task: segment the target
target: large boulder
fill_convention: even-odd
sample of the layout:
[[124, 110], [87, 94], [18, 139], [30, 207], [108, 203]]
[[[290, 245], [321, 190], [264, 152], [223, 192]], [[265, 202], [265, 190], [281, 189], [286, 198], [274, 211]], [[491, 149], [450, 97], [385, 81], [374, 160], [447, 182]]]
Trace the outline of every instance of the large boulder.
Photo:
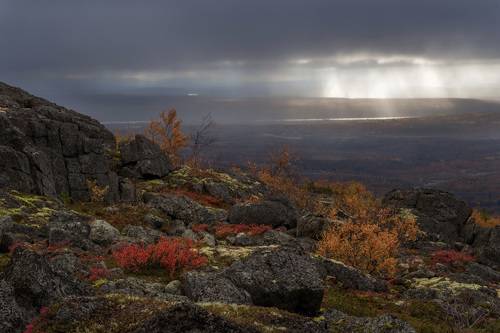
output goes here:
[[263, 200], [265, 201], [238, 204], [234, 205], [230, 210], [228, 219], [230, 224], [258, 224], [269, 225], [273, 227], [278, 227], [283, 226], [289, 228], [294, 228], [297, 224], [297, 211], [290, 203], [285, 200]]
[[103, 220], [95, 220], [91, 225], [90, 235], [89, 236], [91, 240], [95, 243], [103, 246], [107, 246], [112, 244], [118, 241], [120, 237], [120, 231], [105, 221]]
[[223, 275], [227, 278], [236, 286], [244, 290], [250, 294], [253, 304], [261, 306], [275, 307], [293, 312], [311, 315], [319, 311], [323, 296], [325, 286], [322, 277], [315, 264], [308, 255], [297, 253], [288, 247], [275, 250], [267, 251], [258, 251], [243, 259], [234, 263], [224, 271]]
[[421, 230], [424, 231], [431, 240], [437, 240], [449, 242], [464, 241], [463, 230], [469, 221], [472, 210], [465, 202], [456, 198], [451, 194], [447, 192], [433, 189], [411, 189], [409, 190], [394, 190], [386, 194], [384, 198], [384, 204], [400, 208], [404, 208], [411, 209], [413, 213], [417, 216], [417, 222]]
[[133, 140], [121, 142], [119, 146], [122, 169], [122, 174], [136, 178], [142, 178], [146, 179], [159, 178], [166, 176], [171, 171], [172, 167], [170, 162], [167, 157], [162, 151], [158, 145], [142, 135], [136, 135]]
[[353, 267], [345, 265], [344, 263], [334, 260], [318, 256], [315, 259], [321, 274], [325, 278], [327, 277], [334, 278], [336, 282], [346, 288], [365, 291], [375, 291], [379, 292], [388, 290], [387, 282], [375, 278], [369, 275], [364, 273]]
[[12, 256], [10, 263], [5, 270], [4, 275], [6, 282], [10, 284], [13, 288], [16, 300], [25, 307], [30, 308], [39, 308], [50, 304], [55, 301], [70, 295], [83, 295], [90, 292], [87, 285], [74, 276], [75, 272], [69, 270], [69, 267], [62, 265], [55, 265], [46, 257], [31, 250], [21, 247], [17, 247]]
[[473, 239], [471, 243], [474, 248], [475, 253], [478, 259], [478, 261], [496, 268], [496, 269], [500, 270], [500, 226], [497, 226], [493, 228], [489, 228], [475, 227], [476, 231]]
[[10, 188], [25, 192], [51, 196], [68, 195], [77, 200], [89, 200], [88, 180], [96, 180], [99, 185], [108, 187], [107, 200], [115, 200], [119, 199], [118, 186], [118, 178], [112, 167], [113, 161], [112, 155], [115, 145], [114, 135], [95, 120], [89, 117], [64, 108], [40, 98], [33, 96], [22, 90], [0, 83], [0, 188]]
[[143, 196], [144, 201], [151, 207], [155, 208], [169, 217], [173, 220], [181, 220], [185, 225], [200, 224], [207, 224], [211, 225], [226, 220], [226, 213], [224, 210], [204, 206], [185, 196], [181, 196], [170, 194], [159, 195], [154, 193], [147, 192]]
[[197, 302], [218, 302], [234, 304], [252, 304], [252, 300], [248, 292], [237, 287], [223, 274], [197, 272], [193, 271], [186, 274], [184, 284], [184, 292], [189, 298]]

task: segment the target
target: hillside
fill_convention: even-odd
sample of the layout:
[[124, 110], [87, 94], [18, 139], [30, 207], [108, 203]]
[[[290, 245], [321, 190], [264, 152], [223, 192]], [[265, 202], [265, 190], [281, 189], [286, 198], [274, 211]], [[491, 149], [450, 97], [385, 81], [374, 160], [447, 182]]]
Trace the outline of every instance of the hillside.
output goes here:
[[298, 182], [285, 166], [246, 170], [231, 168], [218, 170], [176, 164], [157, 144], [140, 134], [117, 142], [113, 134], [95, 120], [51, 103], [21, 90], [0, 83], [0, 331], [5, 333], [108, 332], [387, 332], [400, 333], [423, 332], [497, 332], [500, 328], [500, 225], [488, 217], [481, 217], [464, 202], [447, 192], [435, 189], [394, 189], [378, 200], [359, 183]]

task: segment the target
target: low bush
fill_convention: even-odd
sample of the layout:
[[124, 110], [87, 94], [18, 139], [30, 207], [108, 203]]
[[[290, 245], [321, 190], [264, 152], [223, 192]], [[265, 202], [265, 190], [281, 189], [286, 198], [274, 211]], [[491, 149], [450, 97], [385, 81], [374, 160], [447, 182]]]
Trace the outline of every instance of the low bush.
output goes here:
[[[318, 244], [317, 250], [320, 255], [342, 261], [367, 273], [385, 277], [392, 277], [396, 272], [398, 255], [402, 244], [417, 239], [418, 229], [414, 216], [403, 211], [397, 211], [384, 208], [372, 197], [356, 198], [354, 194], [351, 199], [344, 202], [350, 208], [349, 212], [351, 217], [346, 223], [334, 224], [324, 232]], [[338, 213], [338, 208], [332, 208], [331, 217], [335, 218]]]
[[193, 224], [191, 228], [193, 232], [198, 233], [203, 232], [207, 232], [209, 228], [209, 225], [207, 224], [195, 224], [194, 226]]
[[238, 224], [220, 224], [215, 227], [215, 234], [217, 238], [227, 238], [225, 237], [236, 235], [240, 233], [244, 233], [250, 235], [259, 235], [271, 230], [272, 230], [272, 227], [267, 225], [258, 225], [252, 224], [254, 225]]
[[431, 260], [433, 265], [439, 264], [450, 265], [450, 264], [457, 265], [463, 265], [476, 259], [473, 256], [467, 253], [454, 250], [440, 250], [432, 253]]
[[205, 265], [207, 261], [206, 257], [200, 255], [192, 240], [180, 238], [162, 238], [158, 243], [146, 246], [134, 244], [127, 245], [113, 252], [113, 258], [119, 266], [128, 271], [135, 272], [150, 268], [161, 268], [166, 270], [171, 278], [176, 274], [186, 270], [190, 270]]

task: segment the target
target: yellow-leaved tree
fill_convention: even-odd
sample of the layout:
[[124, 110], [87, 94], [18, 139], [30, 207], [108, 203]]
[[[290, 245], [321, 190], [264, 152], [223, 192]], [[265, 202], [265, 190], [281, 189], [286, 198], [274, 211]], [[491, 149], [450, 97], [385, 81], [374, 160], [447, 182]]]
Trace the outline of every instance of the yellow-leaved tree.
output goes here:
[[154, 142], [157, 143], [169, 158], [174, 165], [180, 165], [182, 161], [180, 153], [183, 148], [187, 147], [189, 139], [183, 132], [181, 128], [181, 120], [178, 119], [176, 109], [171, 109], [168, 111], [164, 111], [160, 113], [159, 118], [151, 121], [145, 131], [146, 136]]

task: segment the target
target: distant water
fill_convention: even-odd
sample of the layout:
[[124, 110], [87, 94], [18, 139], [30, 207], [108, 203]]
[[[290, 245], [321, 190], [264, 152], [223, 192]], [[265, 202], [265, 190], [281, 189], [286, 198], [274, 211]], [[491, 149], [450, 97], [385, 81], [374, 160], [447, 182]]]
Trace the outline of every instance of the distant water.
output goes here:
[[405, 116], [391, 116], [389, 117], [370, 117], [336, 118], [288, 118], [277, 120], [275, 121], [282, 122], [306, 122], [329, 121], [340, 121], [338, 122], [347, 121], [365, 121], [388, 120], [393, 120], [408, 119], [415, 118], [417, 117]]
[[[396, 120], [417, 118], [419, 117], [407, 116], [387, 116], [385, 117], [370, 117], [332, 118], [287, 118], [271, 120], [256, 120], [256, 122], [261, 123], [269, 123], [292, 122], [318, 122], [323, 121], [340, 122], [363, 121], [373, 121]], [[147, 124], [151, 121], [139, 120], [134, 121], [105, 121], [101, 124], [108, 125], [142, 125]]]

